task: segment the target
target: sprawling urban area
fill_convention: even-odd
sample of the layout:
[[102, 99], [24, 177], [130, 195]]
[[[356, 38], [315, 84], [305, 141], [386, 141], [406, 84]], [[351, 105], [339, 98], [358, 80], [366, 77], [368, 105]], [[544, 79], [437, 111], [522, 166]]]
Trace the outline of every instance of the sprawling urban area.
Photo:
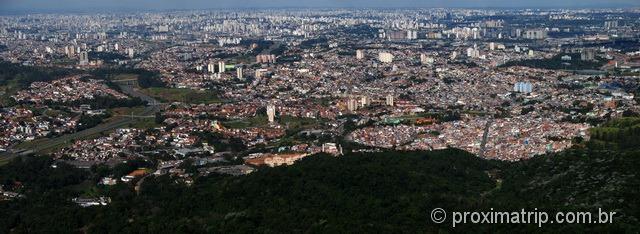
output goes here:
[[[339, 157], [350, 152], [429, 151], [457, 148], [482, 158], [510, 162], [530, 160], [541, 155], [561, 152], [595, 138], [607, 138], [607, 132], [591, 130], [612, 119], [640, 115], [640, 9], [625, 9], [546, 10], [528, 9], [325, 9], [204, 10], [157, 12], [74, 14], [32, 14], [0, 16], [0, 165], [28, 154], [54, 158], [52, 169], [67, 164], [79, 169], [120, 168], [127, 164], [129, 169], [102, 175], [95, 186], [104, 187], [128, 184], [138, 190], [146, 179], [166, 175], [187, 187], [196, 180], [214, 175], [244, 176], [269, 167], [289, 166], [316, 153]], [[110, 205], [112, 198], [100, 193], [68, 198], [82, 207]], [[0, 184], [0, 200], [21, 199], [21, 184]]]

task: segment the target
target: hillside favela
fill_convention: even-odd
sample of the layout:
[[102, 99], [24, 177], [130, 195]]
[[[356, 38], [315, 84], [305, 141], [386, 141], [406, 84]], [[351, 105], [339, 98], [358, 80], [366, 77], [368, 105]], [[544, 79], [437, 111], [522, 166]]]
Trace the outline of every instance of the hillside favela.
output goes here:
[[203, 1], [148, 0], [134, 1], [29, 0], [25, 1], [0, 1], [0, 233], [532, 233], [640, 233], [640, 1], [503, 1], [359, 0]]

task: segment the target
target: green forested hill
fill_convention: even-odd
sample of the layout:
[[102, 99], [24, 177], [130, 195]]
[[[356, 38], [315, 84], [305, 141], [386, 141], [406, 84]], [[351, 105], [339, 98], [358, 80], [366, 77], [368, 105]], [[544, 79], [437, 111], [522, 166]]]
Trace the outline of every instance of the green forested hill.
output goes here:
[[[0, 168], [0, 182], [11, 187], [18, 180], [27, 198], [8, 202], [0, 202], [0, 232], [31, 233], [70, 233], [77, 232], [100, 233], [367, 233], [532, 232], [536, 231], [557, 232], [640, 232], [640, 190], [638, 172], [640, 168], [640, 152], [632, 150], [614, 150], [592, 149], [586, 145], [560, 153], [536, 157], [528, 161], [510, 163], [484, 160], [460, 150], [452, 149], [430, 152], [401, 152], [355, 153], [336, 158], [326, 155], [317, 155], [305, 158], [291, 167], [263, 168], [245, 177], [213, 176], [200, 178], [190, 187], [176, 183], [174, 179], [166, 176], [146, 179], [138, 196], [129, 185], [120, 185], [110, 188], [95, 188], [87, 191], [104, 172], [89, 172], [60, 166], [56, 169], [49, 167], [51, 161], [47, 158], [21, 158]], [[468, 224], [452, 228], [449, 220], [441, 225], [430, 221], [430, 211], [437, 207], [450, 211], [514, 211], [539, 209], [550, 212], [557, 211], [616, 211], [614, 223], [609, 225], [584, 224], [576, 225], [545, 224], [541, 229], [534, 225], [512, 224], [502, 225]], [[114, 201], [106, 207], [81, 208], [70, 202], [70, 198], [88, 193], [109, 195]]]

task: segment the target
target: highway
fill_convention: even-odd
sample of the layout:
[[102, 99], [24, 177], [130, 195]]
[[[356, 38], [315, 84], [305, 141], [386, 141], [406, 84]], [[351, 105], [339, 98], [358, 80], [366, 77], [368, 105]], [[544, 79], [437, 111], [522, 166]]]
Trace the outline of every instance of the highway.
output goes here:
[[[0, 162], [5, 161], [17, 156], [30, 153], [40, 153], [72, 141], [85, 138], [104, 132], [119, 128], [127, 127], [130, 124], [132, 124], [140, 120], [137, 118], [133, 118], [121, 116], [117, 116], [108, 122], [100, 124], [92, 128], [77, 132], [53, 138], [37, 139], [38, 144], [28, 149], [15, 148], [10, 148], [8, 152], [4, 152], [0, 153]], [[142, 112], [137, 115], [141, 116], [152, 116], [160, 110], [159, 102], [155, 99], [128, 86], [121, 86], [123, 92], [134, 97], [139, 97], [149, 103]]]

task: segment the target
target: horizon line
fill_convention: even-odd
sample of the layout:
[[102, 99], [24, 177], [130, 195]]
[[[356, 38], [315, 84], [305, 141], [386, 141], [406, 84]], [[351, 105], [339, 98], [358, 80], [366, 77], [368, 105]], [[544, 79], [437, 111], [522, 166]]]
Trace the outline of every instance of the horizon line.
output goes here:
[[[339, 10], [411, 10], [443, 9], [446, 10], [465, 9], [474, 10], [472, 9], [495, 10], [585, 10], [625, 10], [630, 11], [640, 9], [640, 3], [637, 5], [625, 5], [605, 7], [593, 6], [560, 7], [524, 6], [500, 7], [434, 7], [385, 7], [381, 6], [367, 7], [358, 7], [348, 6], [340, 7], [336, 6], [332, 7], [324, 6], [311, 6], [307, 7], [295, 6], [267, 7], [233, 7], [217, 8], [213, 7], [203, 8], [178, 8], [156, 9], [133, 7], [108, 7], [96, 8], [74, 9], [22, 9], [0, 10], [0, 15], [17, 15], [40, 14], [75, 14], [98, 13], [110, 13], [114, 14], [123, 13], [131, 13], [131, 11], [151, 13], [150, 12], [160, 13], [165, 12], [209, 11], [221, 11], [238, 10], [242, 11], [263, 10], [302, 10], [306, 9]], [[115, 10], [123, 12], [111, 12]]]

